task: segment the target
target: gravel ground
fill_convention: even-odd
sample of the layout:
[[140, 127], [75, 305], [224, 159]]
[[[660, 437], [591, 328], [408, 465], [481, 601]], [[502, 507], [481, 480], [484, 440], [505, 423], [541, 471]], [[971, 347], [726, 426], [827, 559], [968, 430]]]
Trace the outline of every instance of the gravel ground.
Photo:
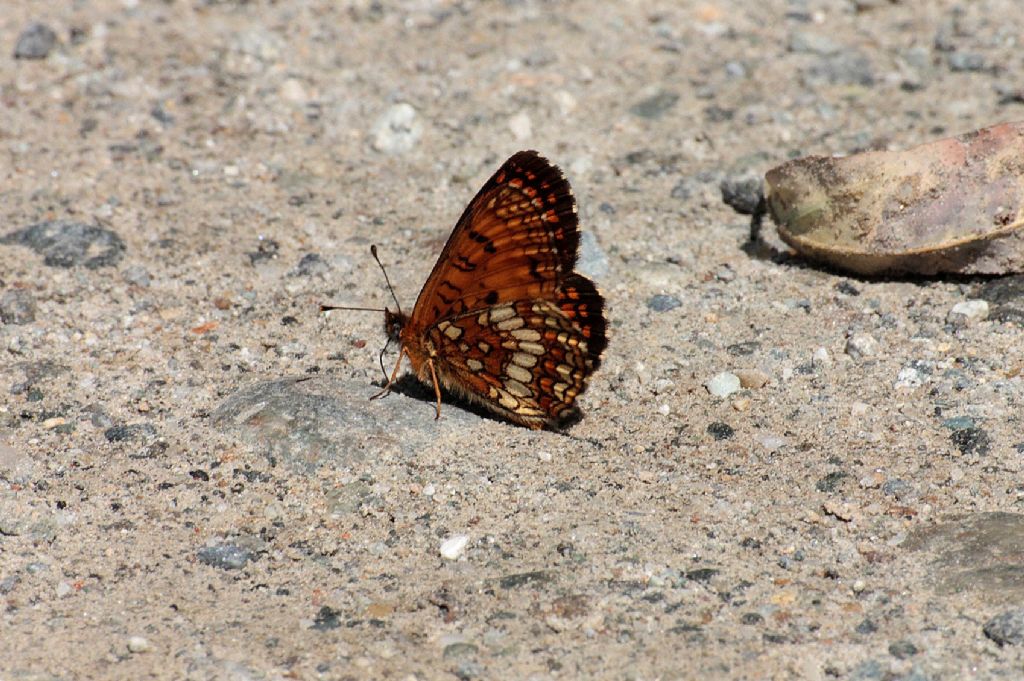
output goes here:
[[[1024, 17], [1016, 0], [518, 1], [346, 1], [86, 0], [67, 4], [6, 0], [0, 25], [0, 679], [576, 679], [1020, 679], [1024, 673], [1024, 342], [1024, 278], [860, 280], [811, 265], [768, 242], [749, 244], [749, 220], [722, 202], [722, 183], [732, 190], [790, 157], [909, 146], [1024, 116]], [[574, 186], [586, 235], [580, 267], [605, 291], [611, 344], [581, 403], [585, 416], [565, 432], [530, 432], [448, 401], [435, 422], [431, 391], [404, 380], [398, 393], [370, 402], [380, 383], [381, 314], [318, 314], [318, 303], [383, 306], [390, 300], [367, 246], [377, 242], [402, 303], [410, 305], [463, 206], [507, 155], [535, 147], [563, 168]]]

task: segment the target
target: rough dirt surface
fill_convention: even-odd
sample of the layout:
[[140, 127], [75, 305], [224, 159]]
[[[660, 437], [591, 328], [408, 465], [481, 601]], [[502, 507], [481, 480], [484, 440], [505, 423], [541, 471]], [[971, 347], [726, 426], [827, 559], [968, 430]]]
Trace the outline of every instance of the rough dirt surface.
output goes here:
[[[1019, 280], [858, 280], [820, 269], [769, 245], [748, 245], [748, 221], [721, 198], [793, 156], [905, 147], [1024, 116], [1024, 16], [1015, 0], [684, 2], [515, 1], [275, 2], [116, 0], [46, 3], [5, 1], [0, 17], [0, 676], [4, 679], [524, 679], [1019, 679], [1024, 672], [1024, 433], [1024, 284]], [[535, 147], [562, 167], [574, 185], [587, 238], [580, 268], [598, 281], [607, 297], [612, 342], [581, 403], [585, 418], [564, 433], [527, 431], [448, 403], [436, 422], [430, 392], [411, 385], [377, 402], [381, 314], [317, 314], [319, 302], [382, 306], [390, 300], [367, 246], [377, 242], [403, 304], [410, 305], [464, 204], [508, 154]]]

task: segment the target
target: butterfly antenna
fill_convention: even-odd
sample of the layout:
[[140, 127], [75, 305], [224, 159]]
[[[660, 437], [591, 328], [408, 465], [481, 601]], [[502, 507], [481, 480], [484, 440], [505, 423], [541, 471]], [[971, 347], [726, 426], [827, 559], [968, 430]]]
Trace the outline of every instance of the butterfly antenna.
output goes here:
[[380, 312], [384, 312], [385, 310], [381, 308], [355, 307], [351, 306], [339, 306], [320, 304], [320, 311], [322, 312], [334, 310], [348, 310], [359, 311]]
[[389, 279], [387, 272], [378, 256], [376, 244], [372, 244], [370, 249], [373, 257], [381, 269], [390, 292], [396, 305], [399, 316], [402, 316], [400, 304]]

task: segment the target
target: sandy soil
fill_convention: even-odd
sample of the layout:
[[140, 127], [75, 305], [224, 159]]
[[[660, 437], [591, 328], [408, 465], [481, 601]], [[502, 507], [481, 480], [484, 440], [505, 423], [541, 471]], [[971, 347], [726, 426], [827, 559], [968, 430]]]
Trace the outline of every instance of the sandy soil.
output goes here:
[[[436, 679], [1016, 679], [1024, 675], [1024, 433], [1024, 288], [1018, 280], [859, 280], [748, 243], [748, 220], [721, 202], [720, 183], [758, 175], [789, 157], [911, 145], [1024, 116], [1024, 16], [1015, 0], [769, 0], [765, 2], [465, 0], [347, 1], [96, 0], [50, 3], [6, 1], [0, 14], [0, 673], [2, 679]], [[411, 385], [377, 402], [381, 317], [371, 313], [318, 315], [319, 302], [380, 306], [390, 301], [367, 246], [377, 242], [403, 304], [410, 305], [462, 207], [504, 158], [521, 148], [536, 148], [564, 168], [576, 191], [587, 239], [580, 265], [606, 293], [612, 342], [582, 401], [584, 419], [563, 433], [528, 431], [448, 403], [436, 422], [430, 394]], [[747, 388], [714, 397], [704, 385], [723, 371], [741, 375]]]

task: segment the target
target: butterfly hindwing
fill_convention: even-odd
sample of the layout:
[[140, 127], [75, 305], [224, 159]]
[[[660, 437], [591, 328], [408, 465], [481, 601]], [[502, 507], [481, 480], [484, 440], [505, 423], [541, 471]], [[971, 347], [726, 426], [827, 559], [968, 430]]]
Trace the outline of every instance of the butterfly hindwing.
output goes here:
[[542, 299], [501, 304], [444, 321], [430, 330], [429, 338], [439, 352], [436, 367], [446, 387], [515, 421], [527, 425], [555, 425], [572, 410], [575, 399], [585, 388], [587, 378], [600, 362], [600, 351], [604, 343], [603, 329], [599, 336], [586, 337], [583, 329], [568, 315], [558, 303]]

